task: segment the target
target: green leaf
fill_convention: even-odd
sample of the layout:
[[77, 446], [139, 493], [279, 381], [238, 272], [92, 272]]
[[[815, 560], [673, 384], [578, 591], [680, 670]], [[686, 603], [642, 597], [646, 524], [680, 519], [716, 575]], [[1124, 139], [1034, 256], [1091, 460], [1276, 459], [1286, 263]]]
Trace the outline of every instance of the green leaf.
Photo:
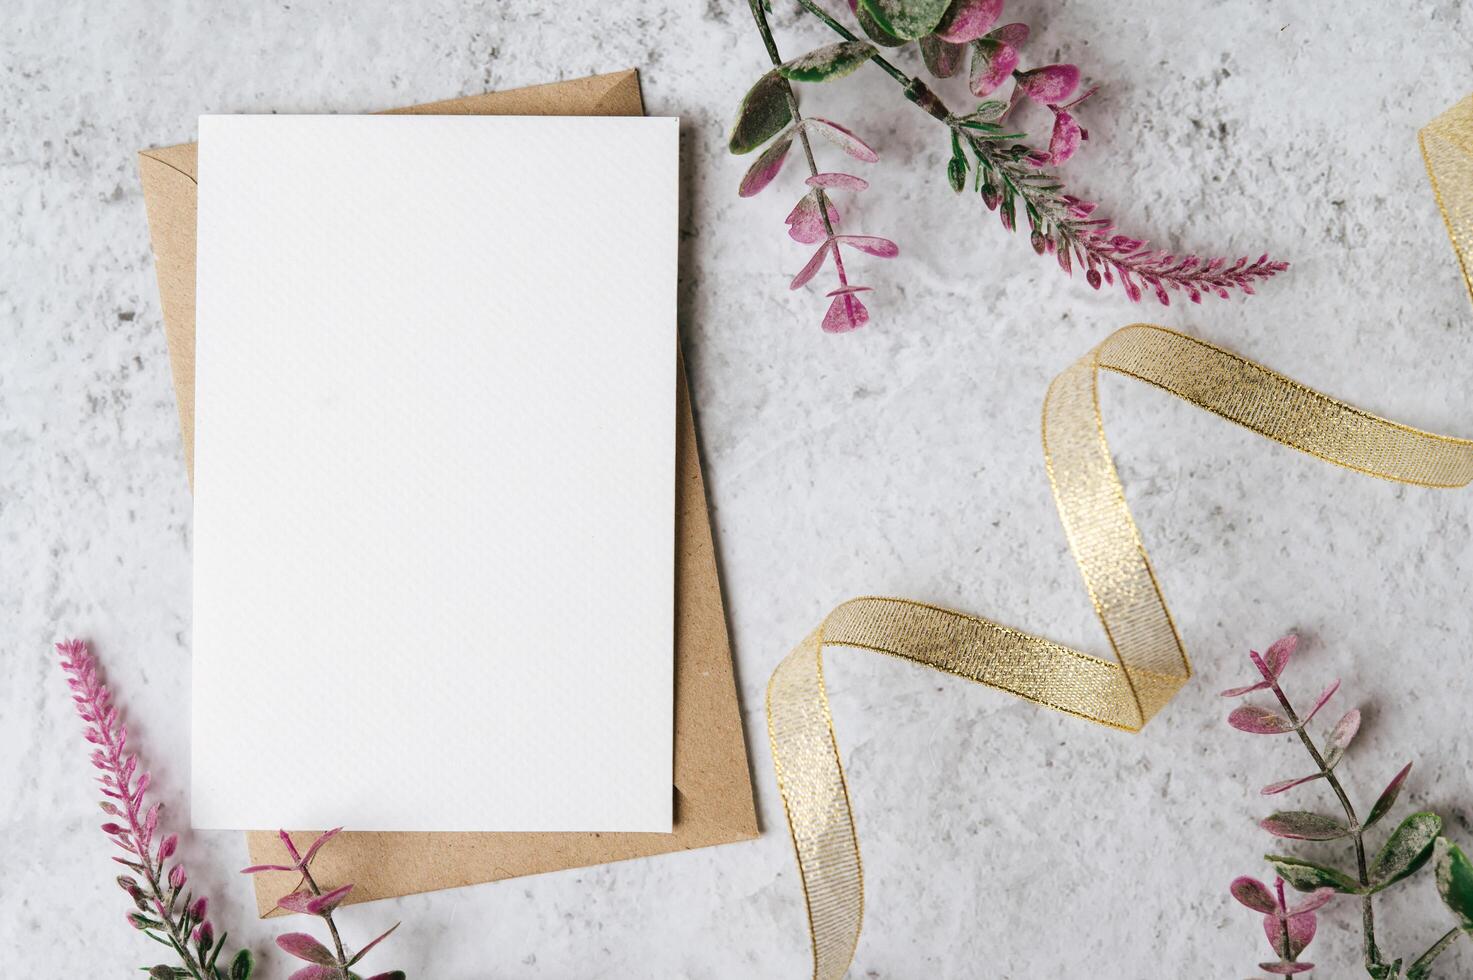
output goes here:
[[1459, 918], [1461, 928], [1473, 936], [1473, 864], [1458, 846], [1445, 838], [1439, 838], [1435, 844], [1435, 876], [1438, 890], [1444, 902]]
[[1000, 127], [994, 124], [970, 120], [960, 121], [959, 125], [974, 131], [973, 135], [975, 139], [1002, 141], [1024, 138], [1027, 134], [1018, 132], [1006, 132]]
[[153, 980], [178, 980], [178, 978], [186, 978], [190, 977], [187, 971], [167, 965], [160, 964], [153, 967], [147, 970], [148, 976]]
[[787, 81], [775, 69], [765, 74], [755, 83], [742, 100], [729, 140], [729, 151], [735, 154], [744, 154], [752, 151], [783, 130], [792, 119], [788, 95]]
[[1374, 859], [1369, 870], [1370, 892], [1377, 892], [1416, 872], [1431, 858], [1434, 845], [1442, 826], [1442, 818], [1431, 812], [1419, 812], [1410, 815], [1399, 825]]
[[877, 53], [875, 46], [863, 41], [840, 41], [814, 50], [804, 55], [786, 62], [777, 68], [778, 73], [791, 81], [808, 82], [821, 82], [843, 77], [852, 73]]
[[243, 948], [237, 952], [231, 963], [229, 976], [231, 980], [250, 980], [254, 967], [253, 957], [249, 949]]
[[1342, 894], [1360, 894], [1360, 884], [1348, 874], [1332, 868], [1289, 856], [1266, 855], [1266, 859], [1274, 868], [1277, 874], [1298, 891], [1307, 892], [1323, 887], [1329, 887]]
[[224, 948], [229, 934], [227, 930], [222, 933], [218, 940], [213, 946], [208, 962], [203, 964], [213, 975], [218, 976], [218, 971], [215, 970], [215, 964]]
[[1455, 930], [1451, 930], [1443, 936], [1431, 947], [1413, 962], [1406, 975], [1406, 980], [1427, 980], [1431, 975], [1431, 970], [1433, 963], [1438, 956], [1447, 949], [1460, 937], [1461, 933]]
[[1278, 811], [1261, 821], [1259, 826], [1273, 835], [1282, 838], [1319, 841], [1335, 840], [1350, 835], [1351, 829], [1335, 819], [1314, 813], [1301, 811]]
[[875, 23], [883, 32], [902, 40], [916, 40], [930, 33], [939, 23], [950, 5], [950, 0], [859, 0], [858, 7], [859, 11], [868, 13]]
[[897, 38], [890, 34], [878, 25], [863, 6], [859, 6], [856, 12], [857, 18], [864, 33], [879, 45], [887, 47], [896, 47], [909, 43], [903, 39]]
[[953, 190], [959, 194], [965, 187], [968, 168], [965, 158], [959, 155], [951, 158], [948, 164], [948, 180]]
[[974, 111], [960, 118], [967, 120], [988, 123], [995, 122], [1002, 117], [1007, 108], [1008, 103], [995, 100], [981, 102]]

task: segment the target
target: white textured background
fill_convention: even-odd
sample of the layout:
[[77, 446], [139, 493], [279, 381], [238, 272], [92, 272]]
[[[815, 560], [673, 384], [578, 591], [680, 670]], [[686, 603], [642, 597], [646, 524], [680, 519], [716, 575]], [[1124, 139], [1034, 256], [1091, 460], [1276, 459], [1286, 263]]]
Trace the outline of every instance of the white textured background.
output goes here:
[[[1274, 252], [1296, 265], [1256, 298], [1162, 311], [1069, 280], [944, 187], [945, 136], [874, 69], [804, 95], [809, 110], [851, 124], [883, 153], [851, 226], [898, 240], [902, 257], [854, 263], [873, 293], [874, 323], [847, 338], [820, 334], [821, 295], [784, 289], [805, 253], [783, 235], [797, 172], [754, 201], [734, 197], [744, 163], [723, 152], [732, 108], [766, 60], [742, 3], [264, 3], [8, 0], [0, 24], [0, 643], [0, 957], [14, 976], [116, 976], [156, 954], [124, 925], [81, 743], [48, 643], [67, 632], [92, 638], [156, 771], [159, 797], [182, 803], [188, 708], [190, 506], [133, 151], [193, 138], [199, 112], [367, 110], [638, 65], [650, 113], [683, 116], [682, 317], [765, 833], [762, 841], [354, 908], [342, 915], [350, 943], [401, 917], [407, 924], [370, 962], [424, 977], [803, 977], [808, 969], [802, 905], [763, 735], [761, 692], [772, 664], [839, 599], [866, 591], [948, 603], [1100, 651], [1104, 645], [1057, 525], [1040, 459], [1037, 412], [1049, 377], [1115, 327], [1139, 317], [1181, 326], [1385, 415], [1433, 430], [1473, 434], [1473, 320], [1415, 150], [1415, 129], [1471, 89], [1469, 4], [1213, 3], [1015, 3], [1007, 16], [1034, 24], [1030, 61], [1074, 60], [1106, 87], [1084, 114], [1092, 138], [1065, 173], [1130, 231], [1188, 251]], [[1473, 843], [1470, 493], [1406, 489], [1334, 469], [1205, 416], [1162, 394], [1109, 379], [1105, 409], [1123, 480], [1200, 676], [1141, 736], [1121, 735], [895, 662], [839, 651], [829, 673], [869, 871], [867, 924], [854, 977], [1243, 977], [1266, 950], [1256, 918], [1223, 894], [1234, 874], [1264, 872], [1256, 785], [1305, 768], [1290, 747], [1226, 732], [1217, 691], [1249, 673], [1241, 651], [1297, 627], [1307, 650], [1290, 678], [1305, 695], [1336, 674], [1368, 718], [1346, 772], [1364, 801], [1406, 760], [1416, 759], [1409, 797], [1446, 815], [1451, 833]], [[242, 838], [215, 832], [190, 839], [191, 868], [237, 936], [263, 946], [280, 927], [252, 922]], [[1448, 925], [1425, 877], [1382, 904], [1382, 933], [1393, 952], [1413, 955]], [[1324, 977], [1355, 974], [1355, 912], [1344, 903], [1327, 913], [1314, 947]], [[827, 38], [778, 0], [780, 41], [792, 55]], [[1446, 976], [1473, 972], [1473, 950], [1461, 949]]]

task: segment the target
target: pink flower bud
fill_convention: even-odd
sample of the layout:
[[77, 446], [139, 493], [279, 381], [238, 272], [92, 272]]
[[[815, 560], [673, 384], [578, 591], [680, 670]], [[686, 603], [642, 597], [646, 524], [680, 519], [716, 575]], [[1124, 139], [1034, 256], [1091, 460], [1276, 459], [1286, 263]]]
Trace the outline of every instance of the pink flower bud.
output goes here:
[[171, 888], [177, 890], [182, 888], [187, 880], [187, 875], [183, 864], [176, 864], [170, 871], [168, 877], [168, 882]]
[[164, 838], [160, 845], [159, 852], [160, 861], [166, 860], [174, 854], [177, 847], [178, 839], [177, 834], [170, 834]]
[[1069, 97], [1079, 85], [1080, 72], [1076, 66], [1067, 64], [1056, 64], [1035, 69], [1019, 74], [1017, 86], [1030, 98], [1041, 103], [1060, 103]]

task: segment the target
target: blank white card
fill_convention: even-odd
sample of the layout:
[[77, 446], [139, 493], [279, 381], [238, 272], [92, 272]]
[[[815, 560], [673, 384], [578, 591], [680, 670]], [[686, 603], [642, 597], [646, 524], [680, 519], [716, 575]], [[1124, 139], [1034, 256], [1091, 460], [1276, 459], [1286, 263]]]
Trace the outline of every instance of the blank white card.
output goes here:
[[195, 827], [459, 831], [668, 831], [672, 830], [675, 352], [678, 143], [676, 119], [388, 116], [203, 116], [200, 120], [197, 305], [192, 809]]

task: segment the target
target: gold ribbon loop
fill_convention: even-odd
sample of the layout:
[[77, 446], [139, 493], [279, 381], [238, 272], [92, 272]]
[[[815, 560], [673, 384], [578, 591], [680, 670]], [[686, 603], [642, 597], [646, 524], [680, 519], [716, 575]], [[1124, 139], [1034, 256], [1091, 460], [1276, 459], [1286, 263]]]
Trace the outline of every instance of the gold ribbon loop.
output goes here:
[[[1043, 418], [1044, 455], [1057, 507], [1067, 538], [1115, 657], [1105, 660], [981, 618], [899, 598], [860, 598], [844, 603], [779, 664], [768, 683], [767, 713], [775, 767], [803, 882], [817, 979], [836, 980], [845, 974], [857, 945], [863, 914], [863, 875], [851, 808], [823, 679], [823, 651], [828, 645], [861, 648], [913, 661], [1103, 725], [1130, 731], [1139, 730], [1190, 679], [1190, 665], [1141, 541], [1105, 439], [1098, 401], [1099, 372], [1110, 371], [1152, 384], [1214, 414], [1322, 460], [1395, 482], [1443, 489], [1473, 482], [1473, 441], [1429, 433], [1383, 419], [1328, 397], [1254, 362], [1164, 327], [1138, 324], [1120, 329], [1054, 379], [1045, 398]], [[1443, 213], [1467, 277], [1473, 262], [1473, 102], [1472, 96], [1426, 127], [1421, 141]]]
[[1469, 96], [1428, 124], [1419, 134], [1419, 141], [1434, 194], [1459, 260], [1464, 280], [1473, 300], [1473, 96]]

